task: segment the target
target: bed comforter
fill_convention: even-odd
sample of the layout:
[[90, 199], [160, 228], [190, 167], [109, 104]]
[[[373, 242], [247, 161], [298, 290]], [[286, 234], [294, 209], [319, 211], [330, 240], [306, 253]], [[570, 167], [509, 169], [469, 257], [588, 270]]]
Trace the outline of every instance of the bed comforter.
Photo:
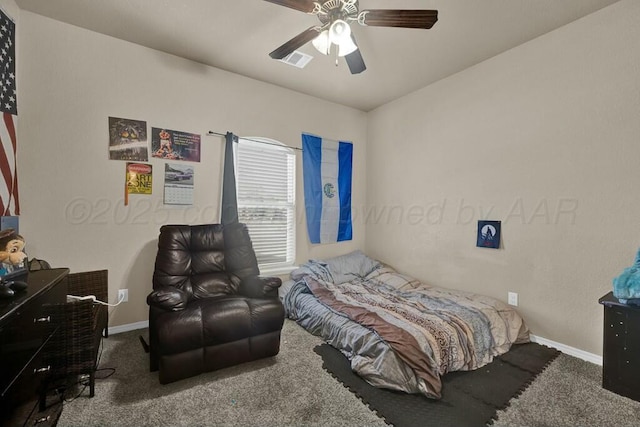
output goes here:
[[441, 376], [448, 372], [476, 369], [492, 361], [494, 357], [507, 352], [513, 343], [529, 342], [528, 330], [522, 318], [510, 306], [492, 298], [472, 293], [435, 287], [424, 284], [389, 267], [378, 264], [366, 275], [332, 272], [323, 262], [311, 261], [292, 273], [292, 281], [287, 284], [283, 301], [287, 315], [310, 332], [321, 337], [350, 359], [352, 369], [372, 385], [412, 393], [421, 393], [436, 400], [441, 397]]

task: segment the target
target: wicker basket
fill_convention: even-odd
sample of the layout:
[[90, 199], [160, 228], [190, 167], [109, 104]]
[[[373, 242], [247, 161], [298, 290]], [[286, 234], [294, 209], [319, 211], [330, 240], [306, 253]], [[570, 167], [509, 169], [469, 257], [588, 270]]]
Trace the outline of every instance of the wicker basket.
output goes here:
[[[108, 337], [108, 315], [107, 306], [95, 303], [89, 300], [80, 300], [68, 302], [55, 308], [64, 320], [64, 327], [55, 335], [50, 354], [52, 358], [51, 365], [54, 369], [53, 378], [65, 378], [85, 374], [90, 375], [90, 398], [95, 395], [95, 375], [98, 353], [102, 336]], [[108, 269], [77, 273], [68, 274], [68, 294], [79, 296], [95, 295], [97, 300], [108, 301]]]

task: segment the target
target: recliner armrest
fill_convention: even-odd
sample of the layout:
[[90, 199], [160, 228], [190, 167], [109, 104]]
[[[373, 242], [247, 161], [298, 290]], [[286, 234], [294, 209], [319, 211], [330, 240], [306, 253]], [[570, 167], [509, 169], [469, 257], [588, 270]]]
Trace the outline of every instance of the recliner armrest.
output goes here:
[[248, 276], [241, 281], [238, 292], [245, 296], [253, 298], [263, 298], [267, 297], [271, 298], [278, 297], [277, 289], [281, 286], [282, 280], [278, 277], [270, 277]]
[[168, 286], [159, 287], [147, 296], [147, 304], [150, 306], [156, 307], [166, 311], [180, 311], [186, 308], [186, 306], [189, 300], [189, 295], [185, 292], [177, 288]]

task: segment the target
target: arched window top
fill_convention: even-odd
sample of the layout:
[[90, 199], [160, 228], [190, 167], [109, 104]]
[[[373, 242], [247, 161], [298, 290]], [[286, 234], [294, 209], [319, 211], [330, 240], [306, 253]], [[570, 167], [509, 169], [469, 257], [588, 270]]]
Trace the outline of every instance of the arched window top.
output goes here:
[[276, 140], [268, 138], [260, 137], [238, 137], [238, 145], [243, 144], [249, 145], [253, 145], [257, 149], [264, 148], [265, 151], [280, 150], [287, 152], [291, 154], [295, 154], [293, 149], [285, 144]]

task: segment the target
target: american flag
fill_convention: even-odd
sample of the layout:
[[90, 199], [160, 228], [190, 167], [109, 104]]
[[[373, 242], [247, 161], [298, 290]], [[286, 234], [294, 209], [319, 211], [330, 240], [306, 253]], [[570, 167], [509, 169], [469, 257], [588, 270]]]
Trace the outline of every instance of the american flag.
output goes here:
[[0, 110], [2, 114], [2, 120], [0, 124], [0, 172], [2, 176], [0, 180], [0, 214], [5, 216], [12, 215], [19, 215], [20, 211], [18, 196], [18, 187], [16, 165], [16, 141], [17, 107], [15, 64], [15, 23], [0, 9]]

